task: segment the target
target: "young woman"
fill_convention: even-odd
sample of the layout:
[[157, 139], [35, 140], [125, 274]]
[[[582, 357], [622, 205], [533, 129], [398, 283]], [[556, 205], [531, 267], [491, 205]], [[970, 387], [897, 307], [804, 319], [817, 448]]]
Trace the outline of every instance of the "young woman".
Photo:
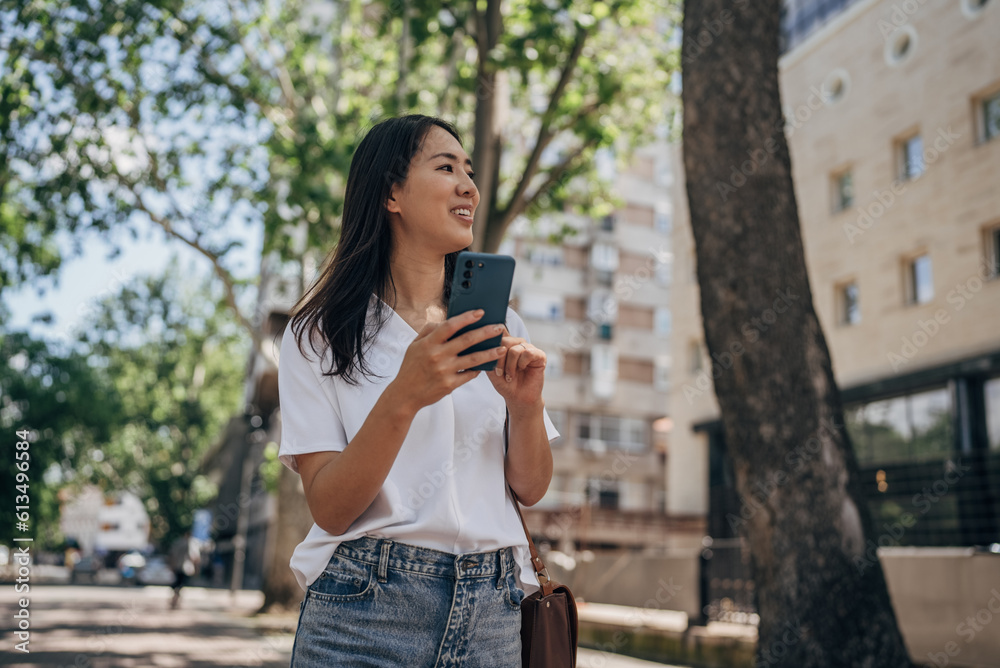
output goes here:
[[[304, 591], [291, 668], [338, 666], [520, 666], [520, 601], [537, 587], [523, 530], [505, 485], [505, 479], [523, 504], [533, 505], [545, 494], [553, 470], [549, 442], [558, 436], [541, 400], [546, 354], [530, 344], [524, 322], [508, 307], [506, 326], [480, 327], [449, 342], [451, 336], [483, 315], [472, 311], [445, 318], [456, 254], [471, 245], [473, 216], [480, 199], [469, 159], [453, 126], [436, 118], [414, 115], [385, 120], [371, 128], [353, 156], [346, 188], [340, 240], [322, 275], [295, 307], [281, 344], [279, 379], [282, 414], [280, 461], [300, 474], [314, 524], [289, 563]], [[501, 334], [501, 347], [458, 357], [467, 346]], [[496, 359], [496, 372], [463, 371]], [[503, 424], [509, 412], [509, 449], [504, 453]]]

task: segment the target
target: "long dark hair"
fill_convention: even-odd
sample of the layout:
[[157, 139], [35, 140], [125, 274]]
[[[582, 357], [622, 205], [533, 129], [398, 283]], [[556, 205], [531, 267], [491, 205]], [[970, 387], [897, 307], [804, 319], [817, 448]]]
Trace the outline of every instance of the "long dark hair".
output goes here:
[[[352, 158], [346, 186], [339, 242], [328, 255], [322, 273], [293, 307], [292, 331], [303, 354], [303, 334], [307, 333], [312, 349], [322, 358], [328, 346], [332, 351], [332, 369], [323, 371], [323, 375], [340, 376], [351, 385], [358, 385], [357, 372], [369, 377], [372, 373], [365, 360], [365, 351], [390, 316], [381, 303], [391, 294], [394, 303], [395, 290], [391, 274], [390, 261], [393, 239], [386, 204], [393, 185], [403, 183], [407, 176], [411, 159], [419, 150], [425, 137], [433, 126], [441, 127], [462, 143], [458, 132], [450, 123], [437, 118], [415, 114], [386, 119], [374, 125], [360, 143]], [[448, 299], [458, 251], [445, 257], [444, 298]], [[366, 318], [372, 292], [380, 298], [375, 305], [375, 322], [368, 324]], [[316, 329], [322, 333], [322, 349], [317, 348]]]

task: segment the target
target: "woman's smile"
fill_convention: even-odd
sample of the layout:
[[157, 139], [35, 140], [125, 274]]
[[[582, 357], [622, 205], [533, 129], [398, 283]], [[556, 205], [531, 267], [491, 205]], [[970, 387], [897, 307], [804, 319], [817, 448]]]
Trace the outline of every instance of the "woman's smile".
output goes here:
[[473, 219], [471, 209], [467, 208], [456, 208], [451, 211], [451, 213], [460, 219], [470, 224], [473, 223]]

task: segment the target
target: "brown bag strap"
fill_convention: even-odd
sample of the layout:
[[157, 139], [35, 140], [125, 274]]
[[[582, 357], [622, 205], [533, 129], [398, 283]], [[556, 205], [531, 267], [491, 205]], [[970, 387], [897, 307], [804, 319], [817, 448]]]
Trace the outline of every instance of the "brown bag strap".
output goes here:
[[[505, 478], [505, 484], [510, 495], [526, 536], [534, 570], [540, 584], [543, 596], [549, 596], [553, 591], [555, 586], [549, 577], [546, 566], [539, 555], [525, 521], [516, 495]], [[505, 457], [509, 446], [509, 411], [507, 411], [504, 426]]]

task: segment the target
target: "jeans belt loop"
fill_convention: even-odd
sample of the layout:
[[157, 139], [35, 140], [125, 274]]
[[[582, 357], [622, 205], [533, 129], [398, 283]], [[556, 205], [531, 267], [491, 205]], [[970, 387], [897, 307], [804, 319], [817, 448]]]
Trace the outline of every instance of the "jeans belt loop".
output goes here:
[[381, 544], [381, 552], [379, 561], [377, 578], [379, 582], [383, 583], [387, 581], [387, 575], [389, 556], [392, 541], [388, 540], [384, 540]]
[[504, 581], [509, 568], [511, 559], [509, 553], [510, 548], [501, 548], [499, 551], [499, 566], [497, 576], [496, 589], [499, 590], [503, 588]]

